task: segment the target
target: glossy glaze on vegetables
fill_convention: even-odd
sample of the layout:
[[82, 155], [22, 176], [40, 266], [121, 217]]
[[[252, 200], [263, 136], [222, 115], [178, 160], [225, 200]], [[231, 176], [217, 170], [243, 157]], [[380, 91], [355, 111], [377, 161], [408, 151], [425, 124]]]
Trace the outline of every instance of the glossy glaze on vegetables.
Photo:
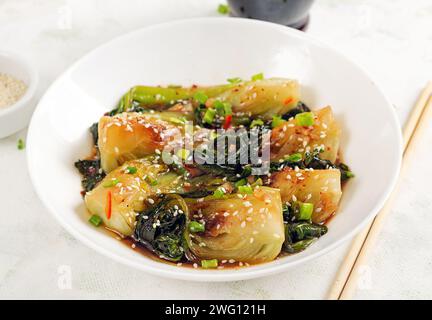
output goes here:
[[[341, 182], [354, 177], [348, 166], [338, 162], [340, 130], [330, 107], [311, 111], [300, 99], [300, 86], [296, 81], [285, 79], [262, 79], [260, 74], [247, 81], [234, 78], [227, 84], [210, 87], [160, 87], [138, 86], [131, 89], [122, 97], [117, 107], [102, 117], [91, 129], [96, 152], [96, 157], [77, 161], [75, 165], [83, 176], [84, 200], [94, 225], [102, 225], [128, 241], [131, 246], [150, 253], [161, 260], [181, 265], [191, 265], [197, 268], [223, 268], [269, 262], [281, 255], [292, 254], [302, 251], [327, 232], [324, 222], [336, 213], [342, 193]], [[269, 171], [262, 174], [252, 174], [258, 165], [252, 158], [252, 151], [239, 148], [233, 151], [228, 147], [216, 153], [217, 139], [231, 139], [234, 130], [242, 131], [246, 140], [254, 135], [262, 142], [266, 134], [270, 138]], [[185, 125], [188, 121], [194, 125], [192, 150], [181, 149], [175, 155], [165, 151], [182, 145], [182, 137], [189, 134]], [[202, 161], [210, 155], [217, 157], [222, 155], [225, 162], [210, 163]], [[237, 134], [234, 146], [240, 145], [243, 138]], [[263, 153], [263, 145], [258, 143], [256, 152]], [[215, 146], [215, 155], [208, 151], [208, 146]]]

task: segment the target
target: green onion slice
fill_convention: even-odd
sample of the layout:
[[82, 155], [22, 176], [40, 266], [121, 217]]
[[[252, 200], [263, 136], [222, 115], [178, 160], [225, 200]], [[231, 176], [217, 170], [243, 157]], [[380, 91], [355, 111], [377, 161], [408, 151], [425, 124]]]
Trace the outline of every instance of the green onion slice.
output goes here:
[[188, 224], [188, 228], [190, 232], [195, 233], [200, 232], [204, 232], [205, 230], [205, 226], [202, 224], [196, 221], [192, 221]]
[[116, 178], [114, 178], [114, 179], [106, 181], [103, 185], [103, 187], [108, 188], [116, 186], [120, 181]]
[[102, 222], [102, 218], [100, 216], [96, 215], [92, 215], [88, 221], [93, 225], [96, 227], [98, 227]]
[[218, 260], [216, 259], [213, 259], [209, 260], [201, 260], [201, 264], [202, 268], [208, 269], [209, 268], [217, 268], [218, 266]]
[[239, 186], [238, 189], [239, 193], [246, 194], [252, 194], [253, 192], [253, 190], [251, 186], [249, 185], [245, 185], [243, 186]]
[[312, 112], [303, 112], [305, 113], [300, 113], [295, 116], [295, 120], [297, 125], [300, 126], [312, 126], [314, 123], [314, 116]]
[[200, 103], [201, 104], [205, 104], [208, 99], [208, 96], [204, 93], [200, 91], [199, 91], [194, 94], [194, 99]]
[[272, 128], [275, 128], [286, 122], [286, 121], [279, 116], [278, 115], [274, 115], [272, 121], [272, 125], [271, 123]]
[[216, 110], [212, 109], [207, 109], [206, 113], [204, 114], [203, 121], [208, 124], [211, 125], [213, 122], [214, 118], [216, 114]]
[[253, 75], [251, 78], [252, 81], [263, 80], [264, 78], [264, 77], [263, 73], [260, 73]]

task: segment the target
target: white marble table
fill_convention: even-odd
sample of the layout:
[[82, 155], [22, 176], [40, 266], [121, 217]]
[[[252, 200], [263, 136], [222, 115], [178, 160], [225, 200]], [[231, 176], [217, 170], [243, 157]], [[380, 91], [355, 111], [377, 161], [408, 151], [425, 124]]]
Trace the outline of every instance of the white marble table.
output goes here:
[[[25, 130], [0, 141], [0, 298], [102, 298], [265, 299], [321, 299], [325, 297], [340, 263], [349, 246], [348, 242], [329, 254], [285, 273], [261, 279], [229, 283], [193, 283], [158, 278], [116, 263], [86, 247], [68, 234], [52, 219], [35, 194], [30, 182], [26, 166], [25, 152], [16, 149], [17, 140], [26, 136]], [[219, 0], [133, 0], [126, 1], [103, 0], [2, 0], [0, 4], [0, 47], [21, 52], [30, 58], [39, 69], [41, 76], [40, 95], [60, 72], [86, 52], [113, 37], [144, 26], [169, 20], [201, 16], [217, 16], [216, 10]], [[405, 119], [422, 86], [432, 78], [432, 3], [428, 0], [318, 0], [313, 9], [309, 33], [323, 40], [347, 55], [366, 69], [392, 100], [402, 123]], [[362, 269], [363, 274], [355, 299], [432, 298], [432, 198], [430, 183], [432, 154], [428, 147], [432, 142], [432, 130], [429, 130], [403, 184], [399, 197], [381, 235], [369, 264]], [[380, 161], [372, 156], [370, 161]]]

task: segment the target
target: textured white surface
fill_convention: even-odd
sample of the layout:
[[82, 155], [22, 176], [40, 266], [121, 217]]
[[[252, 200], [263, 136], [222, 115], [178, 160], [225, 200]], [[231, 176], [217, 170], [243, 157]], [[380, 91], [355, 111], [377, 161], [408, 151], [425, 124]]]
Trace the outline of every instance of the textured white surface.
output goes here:
[[[30, 183], [26, 167], [25, 153], [16, 149], [17, 139], [26, 135], [24, 131], [0, 141], [0, 169], [2, 180], [0, 187], [0, 298], [127, 298], [244, 299], [279, 299], [324, 298], [347, 248], [348, 243], [327, 255], [283, 274], [256, 280], [230, 283], [194, 283], [161, 279], [120, 265], [92, 251], [68, 235], [50, 216], [37, 198]], [[432, 3], [428, 0], [407, 1], [403, 0], [318, 0], [312, 12], [311, 24], [308, 32], [343, 52], [366, 69], [394, 103], [402, 123], [423, 85], [432, 78]], [[2, 0], [0, 4], [0, 42], [6, 49], [19, 51], [29, 57], [39, 69], [41, 76], [41, 92], [72, 62], [91, 49], [115, 36], [149, 24], [183, 18], [201, 16], [216, 16], [217, 0], [137, 0], [123, 1], [91, 0], [58, 1]], [[362, 269], [362, 277], [355, 298], [432, 298], [432, 236], [430, 232], [432, 226], [430, 185], [428, 179], [432, 170], [429, 165], [432, 155], [426, 146], [432, 143], [432, 130], [429, 130], [403, 184], [400, 195], [381, 235], [369, 264]]]

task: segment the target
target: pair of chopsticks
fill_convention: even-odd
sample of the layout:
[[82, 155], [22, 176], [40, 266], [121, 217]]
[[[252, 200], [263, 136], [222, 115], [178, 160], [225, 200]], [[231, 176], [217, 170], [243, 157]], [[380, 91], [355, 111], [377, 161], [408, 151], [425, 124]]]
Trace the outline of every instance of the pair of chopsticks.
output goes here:
[[422, 92], [413, 109], [405, 126], [403, 132], [403, 140], [404, 146], [402, 167], [398, 182], [391, 195], [384, 206], [379, 213], [366, 228], [365, 230], [356, 236], [338, 272], [335, 280], [328, 294], [328, 299], [334, 300], [338, 299], [343, 300], [351, 299], [357, 286], [358, 279], [362, 266], [364, 266], [372, 250], [383, 225], [386, 217], [391, 210], [392, 204], [395, 200], [401, 179], [414, 152], [413, 152], [423, 132], [427, 127], [432, 116], [432, 80]]

